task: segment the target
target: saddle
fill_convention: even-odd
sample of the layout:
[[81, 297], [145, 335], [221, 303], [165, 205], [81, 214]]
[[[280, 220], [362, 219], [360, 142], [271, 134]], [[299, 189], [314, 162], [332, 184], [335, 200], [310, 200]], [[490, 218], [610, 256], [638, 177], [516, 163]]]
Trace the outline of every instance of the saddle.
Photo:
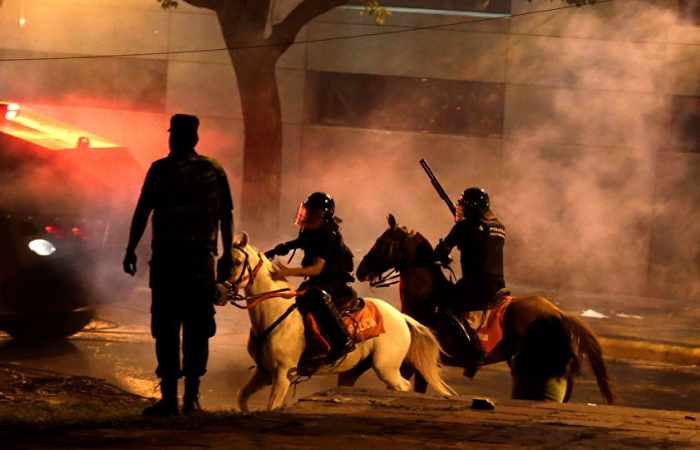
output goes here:
[[482, 366], [484, 356], [493, 350], [503, 337], [503, 318], [506, 309], [513, 297], [506, 295], [501, 297], [495, 302], [490, 302], [482, 311], [470, 311], [459, 313], [443, 309], [438, 319], [439, 323], [438, 328], [444, 330], [443, 339], [447, 338], [453, 345], [450, 351], [451, 356], [447, 358], [448, 364], [461, 366], [465, 368], [464, 375], [472, 379], [481, 364]]
[[490, 353], [502, 338], [503, 334], [503, 319], [506, 309], [513, 299], [510, 295], [504, 295], [499, 297], [495, 303], [492, 303], [482, 311], [469, 311], [464, 314], [464, 319], [477, 337], [481, 350], [485, 353]]
[[[364, 299], [358, 298], [347, 302], [341, 303], [340, 316], [347, 335], [351, 337], [355, 344], [365, 341], [383, 334], [385, 330], [381, 313], [374, 303], [364, 301]], [[331, 349], [331, 345], [326, 338], [315, 318], [310, 312], [303, 315], [307, 342], [307, 349], [304, 351], [315, 355], [326, 355]]]

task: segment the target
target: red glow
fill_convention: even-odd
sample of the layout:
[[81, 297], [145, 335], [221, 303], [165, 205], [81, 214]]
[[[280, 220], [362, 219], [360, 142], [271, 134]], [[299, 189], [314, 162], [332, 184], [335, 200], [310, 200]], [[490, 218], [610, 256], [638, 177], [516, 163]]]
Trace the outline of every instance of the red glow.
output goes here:
[[48, 225], [44, 226], [44, 231], [49, 234], [56, 234], [59, 232], [58, 227], [51, 225]]
[[82, 234], [82, 229], [79, 227], [73, 227], [71, 230], [72, 234], [77, 237], [81, 236]]
[[0, 101], [0, 108], [5, 111], [6, 122], [0, 124], [0, 131], [13, 137], [21, 139], [51, 150], [60, 150], [89, 147], [95, 149], [112, 149], [120, 147], [106, 138], [99, 136], [35, 111], [24, 108], [20, 111], [19, 104]]

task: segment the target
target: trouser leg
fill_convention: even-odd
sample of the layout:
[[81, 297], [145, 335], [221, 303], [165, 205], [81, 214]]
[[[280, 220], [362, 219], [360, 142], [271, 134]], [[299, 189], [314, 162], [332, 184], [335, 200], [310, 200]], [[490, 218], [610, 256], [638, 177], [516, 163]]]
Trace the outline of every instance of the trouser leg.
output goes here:
[[179, 379], [181, 375], [180, 362], [180, 338], [181, 320], [171, 317], [157, 317], [155, 314], [152, 318], [152, 329], [155, 340], [155, 344], [156, 356], [158, 365], [156, 371], [156, 375], [162, 379]]
[[216, 328], [213, 309], [204, 296], [209, 291], [205, 290], [194, 289], [189, 298], [190, 302], [183, 321], [183, 373], [185, 377], [185, 392], [183, 402], [183, 413], [189, 414], [201, 411], [199, 400], [200, 377], [206, 373], [209, 353], [209, 339], [215, 334]]
[[208, 328], [210, 328], [209, 322], [215, 320], [211, 317], [202, 317], [200, 318], [190, 318], [185, 320], [183, 326], [183, 374], [187, 377], [200, 377], [205, 374], [208, 361], [209, 351], [209, 340], [210, 334]]
[[155, 404], [144, 409], [143, 414], [147, 416], [165, 416], [178, 414], [177, 386], [180, 375], [180, 335], [181, 321], [156, 309], [152, 314], [152, 335], [155, 339], [155, 346], [157, 362], [156, 375], [161, 378], [160, 387], [162, 397], [160, 401]]
[[348, 334], [342, 321], [338, 310], [329, 296], [324, 296], [317, 304], [317, 320], [328, 341], [331, 345], [331, 349], [327, 357], [327, 361], [333, 361], [344, 354], [351, 349], [353, 342], [352, 338]]
[[331, 350], [328, 354], [328, 359], [334, 359], [343, 354], [348, 348], [352, 346], [352, 339], [348, 336], [337, 309], [334, 304], [329, 293], [316, 286], [310, 286], [303, 284], [299, 287], [307, 290], [306, 294], [297, 301], [302, 314], [311, 313], [319, 326], [321, 333], [331, 346]]

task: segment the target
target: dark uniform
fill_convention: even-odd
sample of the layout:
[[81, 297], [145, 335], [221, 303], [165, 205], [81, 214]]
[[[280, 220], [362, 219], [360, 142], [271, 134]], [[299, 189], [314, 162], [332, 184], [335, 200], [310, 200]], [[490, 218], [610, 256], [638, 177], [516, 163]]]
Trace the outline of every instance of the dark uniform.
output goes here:
[[324, 267], [318, 275], [309, 277], [299, 286], [299, 290], [307, 292], [296, 301], [301, 311], [313, 314], [332, 347], [326, 362], [331, 362], [344, 354], [351, 348], [353, 343], [341, 322], [338, 310], [354, 304], [357, 294], [350, 284], [356, 279], [351, 275], [354, 269], [353, 254], [345, 244], [334, 215], [335, 205], [333, 199], [325, 193], [312, 193], [299, 209], [307, 209], [309, 214], [318, 214], [322, 219], [322, 225], [317, 229], [302, 228], [297, 239], [279, 245], [265, 254], [270, 258], [279, 255], [285, 255], [293, 249], [301, 249], [304, 253], [301, 265], [305, 267], [312, 266], [318, 258], [325, 260]]
[[356, 281], [352, 274], [354, 269], [353, 256], [351, 252], [344, 243], [336, 224], [331, 224], [317, 230], [303, 230], [293, 247], [303, 250], [304, 254], [302, 261], [302, 267], [311, 266], [318, 257], [326, 261], [323, 269], [319, 275], [309, 278], [301, 285], [300, 290], [315, 287], [326, 291], [336, 302], [355, 297], [355, 291], [348, 283]]
[[[482, 309], [494, 300], [498, 291], [505, 287], [503, 264], [503, 251], [506, 235], [505, 227], [488, 208], [488, 198], [486, 195], [485, 203], [478, 206], [468, 204], [464, 207], [464, 218], [456, 223], [448, 235], [436, 248], [436, 258], [444, 261], [455, 246], [460, 250], [460, 260], [462, 272], [462, 277], [446, 297], [446, 306], [458, 311], [462, 311]], [[470, 195], [468, 189], [462, 198]], [[480, 190], [485, 197], [485, 191]]]
[[[153, 210], [152, 258], [150, 262], [150, 286], [152, 290], [152, 334], [156, 341], [156, 351], [158, 362], [156, 373], [160, 378], [198, 377], [205, 374], [208, 355], [208, 339], [215, 334], [214, 307], [215, 258], [220, 211], [232, 210], [233, 205], [226, 175], [220, 165], [210, 158], [195, 154], [186, 159], [164, 158], [153, 163], [147, 175], [139, 202]], [[180, 326], [183, 330], [183, 363], [181, 369], [180, 358]]]
[[[157, 368], [156, 373], [161, 380], [162, 400], [144, 410], [144, 415], [169, 415], [178, 413], [177, 396], [178, 379], [184, 375], [186, 379], [183, 412], [188, 413], [200, 410], [198, 398], [199, 378], [205, 374], [208, 358], [208, 339], [215, 334], [214, 308], [215, 290], [215, 259], [219, 226], [224, 240], [231, 239], [233, 224], [232, 212], [233, 204], [227, 178], [221, 166], [214, 160], [197, 154], [194, 149], [198, 140], [197, 129], [200, 121], [194, 116], [176, 114], [171, 118], [170, 156], [154, 162], [148, 171], [134, 215], [123, 269], [133, 276], [136, 272], [136, 247], [146, 227], [148, 216], [152, 210], [152, 257], [150, 263], [150, 286], [152, 290], [151, 331], [156, 343]], [[224, 254], [219, 263], [222, 272], [230, 271], [231, 255], [224, 242]], [[182, 365], [180, 359], [180, 335], [182, 329]]]

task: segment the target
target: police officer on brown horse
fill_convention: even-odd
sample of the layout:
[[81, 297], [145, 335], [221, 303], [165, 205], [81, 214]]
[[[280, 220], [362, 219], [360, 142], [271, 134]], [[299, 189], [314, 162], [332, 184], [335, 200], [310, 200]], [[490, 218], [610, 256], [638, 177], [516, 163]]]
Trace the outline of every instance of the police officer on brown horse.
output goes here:
[[471, 187], [464, 191], [458, 200], [455, 215], [455, 224], [445, 239], [440, 241], [435, 250], [435, 258], [448, 265], [450, 251], [456, 246], [460, 251], [462, 277], [450, 291], [446, 299], [446, 306], [456, 312], [463, 312], [473, 310], [482, 310], [495, 300], [499, 291], [505, 288], [503, 265], [503, 251], [506, 235], [505, 228], [491, 210], [489, 196], [483, 188]]
[[286, 255], [290, 250], [301, 249], [305, 253], [300, 268], [289, 268], [278, 262], [276, 271], [273, 276], [280, 278], [291, 276], [306, 277], [305, 281], [299, 286], [299, 291], [305, 292], [298, 301], [301, 312], [310, 312], [317, 321], [322, 332], [332, 348], [325, 358], [325, 363], [332, 363], [352, 349], [353, 342], [342, 324], [337, 305], [344, 304], [357, 299], [357, 294], [349, 284], [355, 280], [352, 274], [354, 268], [352, 251], [345, 245], [339, 226], [340, 219], [335, 216], [335, 202], [331, 196], [322, 192], [313, 192], [299, 207], [295, 222], [301, 229], [296, 239], [278, 245], [273, 249], [265, 253], [268, 258]]

